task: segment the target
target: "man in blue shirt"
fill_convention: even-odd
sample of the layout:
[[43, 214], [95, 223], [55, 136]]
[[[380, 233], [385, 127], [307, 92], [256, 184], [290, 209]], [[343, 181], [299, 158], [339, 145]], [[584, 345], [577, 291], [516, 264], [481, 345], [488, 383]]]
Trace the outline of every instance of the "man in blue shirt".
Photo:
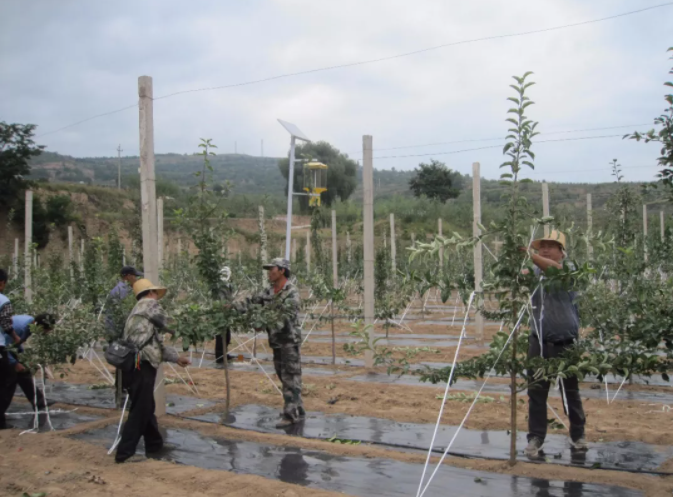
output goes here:
[[[22, 345], [31, 335], [30, 325], [35, 325], [40, 327], [46, 332], [51, 332], [55, 324], [55, 318], [49, 314], [41, 314], [34, 318], [28, 315], [16, 315], [12, 317], [13, 327], [20, 340], [18, 347], [7, 353], [11, 371], [11, 375], [8, 382], [8, 388], [9, 404], [11, 404], [17, 384], [21, 389], [34, 410], [36, 408], [35, 400], [37, 397], [37, 407], [41, 410], [45, 408], [45, 402], [43, 394], [39, 389], [35, 390], [32, 375], [30, 370], [20, 362], [20, 355], [23, 351]], [[9, 346], [15, 343], [13, 337], [5, 336]]]
[[11, 402], [13, 395], [9, 393], [13, 369], [10, 365], [9, 360], [9, 352], [6, 336], [12, 337], [14, 343], [20, 343], [20, 339], [14, 330], [12, 321], [13, 311], [12, 305], [8, 297], [4, 294], [8, 279], [8, 274], [4, 269], [0, 269], [0, 429], [7, 429], [5, 415], [5, 413]]

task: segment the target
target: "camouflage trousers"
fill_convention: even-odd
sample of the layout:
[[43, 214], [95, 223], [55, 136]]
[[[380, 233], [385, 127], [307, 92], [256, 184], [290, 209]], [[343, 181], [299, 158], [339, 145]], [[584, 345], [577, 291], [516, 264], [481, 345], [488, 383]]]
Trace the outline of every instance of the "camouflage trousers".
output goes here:
[[296, 421], [305, 415], [301, 394], [302, 390], [301, 361], [299, 345], [282, 345], [278, 348], [273, 348], [274, 364], [276, 373], [282, 384], [282, 391], [284, 402], [284, 408], [283, 413], [285, 418]]

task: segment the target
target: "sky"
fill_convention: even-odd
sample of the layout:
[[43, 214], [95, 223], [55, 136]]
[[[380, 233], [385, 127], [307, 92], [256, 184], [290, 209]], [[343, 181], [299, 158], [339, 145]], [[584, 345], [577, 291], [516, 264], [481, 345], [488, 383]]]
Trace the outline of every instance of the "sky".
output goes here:
[[[534, 147], [536, 169], [523, 174], [535, 180], [597, 182], [612, 181], [609, 162], [617, 158], [627, 181], [654, 180], [658, 146], [620, 139], [628, 131], [652, 129], [652, 122], [666, 107], [663, 97], [673, 62], [665, 50], [673, 44], [673, 5], [603, 21], [540, 33], [469, 42], [476, 39], [528, 32], [608, 17], [661, 4], [650, 0], [477, 0], [469, 3], [438, 0], [281, 0], [213, 1], [141, 0], [106, 2], [35, 0], [2, 0], [0, 10], [0, 121], [37, 124], [37, 142], [56, 152], [77, 157], [115, 155], [120, 144], [124, 155], [139, 155], [137, 77], [146, 74], [154, 79], [155, 153], [194, 153], [201, 138], [211, 138], [221, 152], [260, 155], [263, 141], [264, 156], [286, 156], [290, 135], [276, 122], [279, 118], [296, 124], [312, 141], [326, 140], [355, 159], [361, 158], [362, 135], [373, 135], [375, 168], [408, 170], [436, 158], [461, 173], [472, 173], [472, 162], [480, 162], [482, 177], [498, 178], [512, 90], [513, 76], [533, 71], [528, 117], [540, 123]], [[232, 86], [265, 78], [381, 58], [387, 60]], [[396, 58], [388, 57], [446, 44], [454, 45]], [[187, 92], [161, 99], [172, 93], [224, 86], [231, 87]]]

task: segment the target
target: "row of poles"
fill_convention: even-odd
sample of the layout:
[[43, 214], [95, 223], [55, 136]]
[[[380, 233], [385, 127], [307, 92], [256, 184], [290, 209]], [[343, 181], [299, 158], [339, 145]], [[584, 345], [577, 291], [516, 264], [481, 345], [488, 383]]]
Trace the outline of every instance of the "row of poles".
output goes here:
[[[154, 283], [159, 284], [160, 266], [163, 259], [163, 199], [157, 199], [154, 148], [153, 97], [153, 82], [150, 76], [140, 76], [138, 80], [141, 207], [142, 226], [143, 264], [145, 276]], [[373, 140], [371, 135], [363, 135], [363, 237], [364, 259], [364, 321], [366, 326], [374, 324], [374, 264], [375, 260], [374, 225]], [[28, 302], [32, 301], [31, 267], [33, 191], [27, 190], [25, 202], [25, 297]], [[476, 162], [472, 164], [473, 186], [473, 235], [479, 237], [481, 220], [480, 164]], [[474, 248], [475, 292], [480, 293], [482, 289], [483, 270], [482, 261], [482, 242], [478, 242]], [[165, 393], [163, 368], [159, 367], [157, 375], [155, 394], [158, 415], [165, 414]], [[336, 213], [332, 210], [332, 264], [334, 285], [338, 285]], [[390, 218], [392, 269], [396, 270], [395, 218], [391, 213]], [[543, 211], [544, 216], [549, 216], [549, 192], [547, 183], [542, 183]], [[590, 234], [592, 227], [592, 203], [591, 194], [587, 194], [587, 227]], [[477, 312], [475, 319], [477, 338], [483, 338], [483, 317]], [[365, 365], [369, 368], [373, 367], [373, 353], [368, 349], [365, 356]], [[643, 205], [644, 234], [647, 235], [647, 206]], [[14, 270], [17, 271], [18, 238], [15, 242]], [[307, 263], [310, 264], [310, 237], [307, 233]], [[660, 214], [662, 241], [664, 237], [664, 215], [663, 210]], [[72, 259], [72, 227], [69, 231], [69, 249]], [[442, 220], [438, 219], [438, 234], [442, 236]], [[444, 261], [444, 251], [439, 249], [440, 266]], [[373, 347], [374, 333], [369, 333], [370, 347]], [[545, 225], [545, 236], [549, 231], [549, 227]], [[263, 207], [259, 211], [263, 218]]]

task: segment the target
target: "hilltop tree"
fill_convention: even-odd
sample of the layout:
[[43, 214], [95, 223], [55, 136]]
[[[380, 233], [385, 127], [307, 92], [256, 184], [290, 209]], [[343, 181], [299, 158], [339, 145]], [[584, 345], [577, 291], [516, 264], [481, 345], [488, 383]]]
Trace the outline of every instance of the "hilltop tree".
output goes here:
[[445, 164], [439, 161], [432, 159], [430, 164], [420, 163], [419, 168], [415, 169], [415, 175], [409, 182], [410, 189], [416, 197], [420, 197], [424, 195], [429, 198], [438, 200], [443, 203], [449, 199], [458, 197], [462, 186], [462, 177], [459, 173], [447, 168]]
[[7, 208], [12, 207], [19, 194], [27, 187], [26, 177], [30, 174], [29, 162], [31, 158], [41, 154], [44, 146], [35, 145], [33, 138], [36, 125], [30, 124], [9, 124], [3, 121], [0, 125], [0, 206]]
[[[295, 152], [296, 160], [310, 160], [314, 159], [327, 165], [327, 191], [321, 194], [321, 202], [327, 206], [331, 205], [337, 197], [343, 201], [347, 200], [354, 191], [357, 184], [357, 163], [325, 141], [297, 145]], [[294, 171], [294, 183], [293, 188], [294, 192], [303, 192], [303, 162], [295, 162]], [[289, 166], [289, 159], [282, 159], [279, 163], [280, 172], [287, 181]], [[305, 212], [308, 208], [308, 196], [299, 196], [301, 210]], [[287, 182], [284, 190], [287, 192]]]

